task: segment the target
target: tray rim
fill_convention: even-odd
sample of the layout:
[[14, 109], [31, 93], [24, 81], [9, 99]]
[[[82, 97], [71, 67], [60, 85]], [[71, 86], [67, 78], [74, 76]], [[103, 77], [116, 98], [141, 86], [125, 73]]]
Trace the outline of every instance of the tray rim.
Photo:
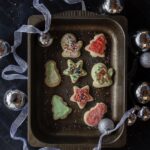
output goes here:
[[[125, 17], [123, 16], [105, 16], [101, 15], [91, 12], [86, 12], [80, 11], [76, 10], [78, 11], [67, 11], [53, 15], [52, 17], [55, 19], [70, 19], [70, 17], [74, 17], [74, 19], [83, 19], [88, 16], [89, 19], [109, 19], [120, 27], [124, 34], [125, 41], [125, 45], [124, 49], [126, 50], [126, 37], [127, 25], [127, 21]], [[36, 137], [32, 131], [31, 122], [31, 118], [28, 117], [28, 140], [31, 145], [36, 147], [43, 146], [52, 146], [56, 147], [61, 145], [67, 149], [72, 149], [72, 146], [75, 144], [50, 144], [43, 142], [42, 142]], [[110, 148], [111, 147], [116, 148], [124, 146], [126, 143], [126, 129], [125, 124], [122, 128], [120, 133], [117, 138], [108, 144], [104, 144], [104, 147]], [[30, 16], [28, 20], [28, 24], [35, 25], [36, 25], [39, 23], [44, 21], [44, 19], [42, 15], [32, 15], [34, 16]], [[30, 101], [30, 88], [29, 84], [30, 82], [30, 77], [28, 80], [28, 90], [29, 108], [29, 116], [31, 116]], [[85, 147], [85, 146], [84, 142], [83, 144], [76, 144], [75, 148], [83, 149], [80, 147]], [[93, 144], [86, 144], [86, 148], [87, 150], [93, 148], [91, 147], [96, 146]], [[123, 103], [124, 103], [124, 108], [123, 112], [125, 112], [126, 108], [126, 98], [125, 96]], [[28, 64], [32, 63], [31, 62], [30, 56], [28, 52]], [[125, 89], [124, 93], [126, 97], [126, 75], [125, 76]], [[28, 43], [29, 43], [31, 38], [31, 34], [28, 34]], [[125, 75], [126, 73], [126, 63], [125, 65]], [[31, 49], [28, 44], [28, 50]], [[30, 70], [29, 68], [28, 75], [30, 74]], [[67, 14], [71, 14], [69, 15], [67, 17]], [[125, 57], [126, 59], [126, 55], [125, 53]], [[80, 15], [80, 16], [77, 15], [81, 14]]]

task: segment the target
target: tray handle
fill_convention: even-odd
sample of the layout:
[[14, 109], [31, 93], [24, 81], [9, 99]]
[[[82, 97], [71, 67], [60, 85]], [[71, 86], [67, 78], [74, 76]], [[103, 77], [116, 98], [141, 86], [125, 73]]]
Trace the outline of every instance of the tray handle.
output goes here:
[[87, 11], [77, 10], [73, 10], [71, 11], [65, 11], [54, 15], [54, 17], [69, 17], [67, 18], [74, 17], [96, 17], [100, 15], [93, 12]]

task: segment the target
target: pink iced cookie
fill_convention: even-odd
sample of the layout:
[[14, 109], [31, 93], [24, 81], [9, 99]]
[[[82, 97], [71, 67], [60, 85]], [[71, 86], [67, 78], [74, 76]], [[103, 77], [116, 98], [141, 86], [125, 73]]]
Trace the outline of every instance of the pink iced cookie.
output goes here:
[[107, 111], [107, 106], [103, 103], [97, 103], [96, 106], [92, 107], [89, 111], [85, 112], [84, 116], [84, 120], [85, 124], [87, 124], [89, 126], [93, 127], [97, 126], [100, 121], [103, 117], [104, 115]]

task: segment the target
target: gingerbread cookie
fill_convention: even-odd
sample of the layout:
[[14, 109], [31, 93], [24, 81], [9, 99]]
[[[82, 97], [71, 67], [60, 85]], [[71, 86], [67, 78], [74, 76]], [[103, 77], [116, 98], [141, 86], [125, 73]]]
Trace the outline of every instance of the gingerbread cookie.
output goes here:
[[55, 87], [59, 85], [61, 81], [61, 77], [57, 68], [56, 63], [55, 61], [51, 60], [49, 61], [45, 64], [45, 84], [49, 87]]
[[84, 117], [84, 121], [86, 125], [93, 127], [97, 126], [100, 121], [103, 117], [104, 115], [107, 111], [107, 106], [103, 103], [97, 103], [96, 106], [92, 107], [89, 111], [85, 112]]
[[62, 57], [75, 58], [76, 58], [80, 56], [80, 49], [82, 48], [83, 44], [83, 42], [81, 41], [77, 41], [77, 40], [74, 34], [70, 33], [67, 33], [62, 37], [61, 42], [61, 46], [63, 50], [62, 55]]
[[76, 83], [80, 77], [88, 75], [87, 74], [87, 72], [83, 70], [82, 66], [83, 68], [83, 62], [84, 61], [80, 60], [76, 63], [75, 63], [71, 60], [70, 59], [68, 60], [67, 61], [68, 68], [65, 70], [63, 72], [64, 75], [70, 76], [72, 83]]
[[95, 88], [99, 88], [111, 86], [113, 82], [111, 78], [113, 74], [113, 69], [111, 68], [107, 69], [106, 65], [102, 63], [98, 63], [94, 65], [91, 71], [91, 75], [93, 80], [93, 85]]
[[83, 109], [87, 103], [88, 102], [89, 102], [93, 101], [93, 97], [89, 94], [89, 86], [87, 85], [85, 86], [81, 88], [80, 88], [76, 86], [73, 87], [74, 94], [71, 96], [70, 100], [77, 103], [80, 109]]
[[59, 95], [54, 95], [52, 98], [52, 106], [53, 118], [54, 120], [63, 119], [67, 118], [67, 117], [72, 111], [72, 109], [71, 108], [67, 106], [67, 103], [63, 101], [62, 97], [58, 96]]
[[99, 35], [95, 35], [94, 37], [95, 38], [90, 41], [90, 42], [85, 48], [86, 51], [90, 52], [90, 55], [93, 57], [105, 57], [106, 44], [107, 42], [105, 37], [104, 34], [97, 34]]

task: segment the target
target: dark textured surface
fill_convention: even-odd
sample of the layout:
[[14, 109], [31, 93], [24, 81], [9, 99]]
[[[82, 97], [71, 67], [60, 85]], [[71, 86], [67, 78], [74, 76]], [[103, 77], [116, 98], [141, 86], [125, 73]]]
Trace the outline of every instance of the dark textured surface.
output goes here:
[[[39, 13], [32, 7], [32, 0], [4, 0], [6, 1], [0, 0], [0, 38], [6, 39], [9, 43], [13, 43], [13, 33], [20, 25], [27, 23], [27, 19], [30, 15]], [[9, 128], [12, 122], [18, 114], [18, 112], [13, 112], [4, 107], [3, 102], [3, 96], [5, 91], [11, 88], [17, 88], [26, 92], [26, 81], [5, 81], [0, 78], [0, 87], [1, 85], [0, 92], [0, 150], [22, 150], [22, 143], [17, 141], [13, 141], [9, 136]], [[150, 30], [150, 18], [149, 20], [150, 12], [150, 0], [125, 0], [125, 8], [123, 14], [127, 17], [129, 24], [129, 35], [140, 29], [146, 29]], [[139, 122], [135, 125], [129, 128], [128, 129], [127, 141], [127, 145], [120, 150], [150, 150], [150, 145], [149, 141], [150, 137], [150, 121], [149, 121], [145, 123]], [[150, 70], [141, 68], [133, 53], [131, 53], [131, 48], [128, 48], [129, 52], [128, 53], [128, 76], [129, 74], [128, 82], [129, 80], [128, 89], [132, 88], [128, 93], [128, 108], [132, 107], [132, 101], [134, 101], [133, 95], [131, 92], [134, 88], [133, 83], [138, 83], [144, 80], [150, 81], [149, 74], [150, 74]], [[69, 6], [60, 0], [55, 0], [52, 2], [45, 0], [46, 5], [48, 6], [52, 13], [60, 12], [65, 10], [72, 9], [81, 9], [80, 5]], [[101, 2], [98, 0], [86, 0], [87, 10], [98, 12], [98, 4]], [[14, 62], [11, 55], [0, 61], [0, 71], [7, 65]], [[26, 39], [18, 49], [18, 53], [24, 58], [26, 58]], [[26, 122], [19, 130], [17, 134], [26, 137]], [[134, 69], [130, 74], [130, 72], [133, 67]]]

